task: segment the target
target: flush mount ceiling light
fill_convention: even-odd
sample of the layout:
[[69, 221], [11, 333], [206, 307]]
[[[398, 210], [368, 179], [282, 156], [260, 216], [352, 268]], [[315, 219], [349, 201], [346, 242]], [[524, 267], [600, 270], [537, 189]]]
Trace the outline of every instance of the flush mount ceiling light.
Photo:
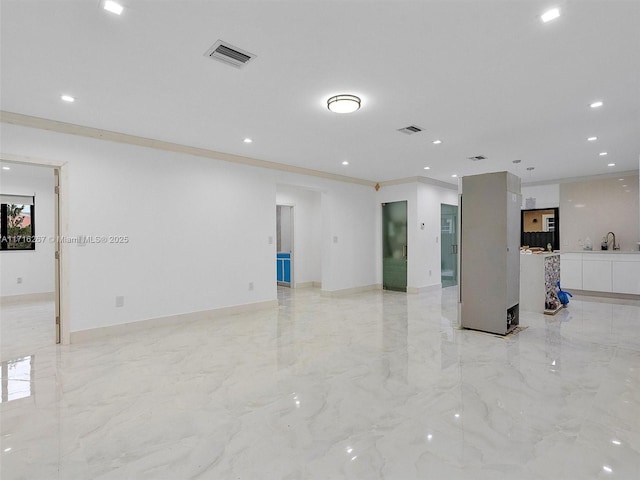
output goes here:
[[359, 97], [352, 95], [348, 95], [337, 95], [332, 97], [327, 100], [327, 106], [329, 110], [335, 113], [351, 113], [356, 111], [360, 108], [361, 100]]
[[121, 15], [123, 11], [123, 6], [116, 2], [111, 0], [105, 0], [103, 4], [103, 9], [117, 15]]
[[592, 108], [598, 108], [604, 105], [602, 101], [597, 101], [590, 104], [591, 109]]
[[560, 11], [558, 8], [554, 8], [547, 11], [540, 16], [540, 18], [544, 24], [559, 17], [560, 15]]
[[76, 99], [72, 96], [64, 94], [65, 95], [61, 95], [60, 99], [66, 102], [73, 103], [75, 100]]

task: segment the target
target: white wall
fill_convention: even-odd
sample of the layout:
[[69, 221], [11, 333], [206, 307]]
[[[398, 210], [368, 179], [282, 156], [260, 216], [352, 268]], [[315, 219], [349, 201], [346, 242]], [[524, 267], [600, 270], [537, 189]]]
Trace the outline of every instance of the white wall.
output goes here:
[[301, 284], [316, 283], [321, 283], [321, 269], [322, 247], [321, 237], [322, 231], [321, 192], [288, 185], [276, 185], [276, 203], [280, 205], [289, 205], [293, 206], [294, 247], [293, 276], [294, 287]]
[[526, 200], [532, 198], [535, 202], [535, 206], [531, 207], [536, 209], [551, 208], [557, 208], [560, 203], [560, 184], [547, 184], [549, 185], [521, 186], [522, 202], [522, 209], [526, 209]]
[[[276, 184], [289, 184], [322, 191], [321, 235], [323, 289], [333, 291], [375, 284], [375, 229], [374, 188], [175, 153], [3, 124], [1, 134], [2, 156], [20, 155], [62, 163], [67, 185], [65, 193], [69, 235], [126, 235], [130, 242], [123, 244], [64, 245], [62, 254], [69, 267], [65, 273], [69, 307], [63, 318], [71, 332], [173, 315], [276, 300], [275, 263], [275, 241], [269, 244], [269, 237], [275, 238]], [[124, 307], [115, 307], [115, 296], [124, 296]]]
[[[376, 196], [377, 222], [377, 272], [378, 284], [382, 282], [381, 203], [407, 200], [408, 220], [408, 250], [407, 285], [410, 290], [440, 285], [441, 280], [440, 224], [441, 204], [458, 205], [458, 194], [456, 189], [450, 189], [420, 182], [410, 182], [401, 184], [381, 187]], [[421, 228], [421, 223], [425, 223], [425, 229]]]
[[[417, 288], [441, 284], [441, 247], [440, 243], [441, 227], [441, 204], [458, 205], [458, 194], [457, 189], [448, 189], [436, 186], [419, 183], [417, 188], [418, 198], [418, 222], [414, 222], [418, 233], [419, 247], [416, 253], [418, 255], [416, 276], [414, 281]], [[425, 230], [418, 229], [420, 223], [425, 223]]]
[[610, 231], [614, 232], [622, 250], [637, 250], [640, 239], [639, 212], [639, 180], [638, 175], [626, 175], [619, 177], [593, 180], [580, 182], [564, 183], [560, 185], [560, 236], [562, 244], [561, 249], [568, 251], [582, 250], [584, 242], [588, 236], [591, 241], [594, 250], [600, 248], [602, 237]]
[[322, 192], [322, 226], [323, 230], [322, 265], [322, 290], [330, 292], [365, 286], [375, 286], [376, 282], [376, 264], [375, 260], [376, 242], [376, 212], [374, 200], [375, 190], [371, 187], [335, 182], [330, 191]]
[[[46, 241], [42, 243], [36, 243], [36, 250], [18, 251], [0, 251], [0, 295], [5, 296], [53, 292], [55, 288], [54, 275], [54, 244], [48, 240], [54, 237], [54, 174], [52, 168], [20, 165], [10, 165], [11, 171], [0, 171], [0, 193], [5, 194], [35, 196], [35, 235], [39, 237], [46, 237]], [[18, 276], [22, 279], [22, 284], [17, 283]]]

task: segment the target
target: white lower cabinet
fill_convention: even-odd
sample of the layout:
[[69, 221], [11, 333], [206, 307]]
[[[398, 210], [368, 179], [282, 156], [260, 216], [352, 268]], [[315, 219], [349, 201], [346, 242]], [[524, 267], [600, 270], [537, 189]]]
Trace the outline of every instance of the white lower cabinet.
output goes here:
[[609, 260], [593, 260], [584, 258], [582, 267], [583, 269], [583, 279], [582, 284], [584, 290], [604, 292], [612, 292], [612, 262]]
[[628, 260], [626, 261], [613, 261], [613, 292], [632, 294], [640, 294], [640, 257], [635, 261]]
[[[561, 287], [564, 289], [577, 289], [582, 290], [582, 263], [581, 254], [561, 254], [561, 266], [560, 270], [561, 274]], [[575, 258], [576, 255], [579, 258]]]
[[572, 289], [599, 292], [634, 294], [640, 295], [640, 254], [630, 253], [566, 253], [561, 255], [561, 285], [563, 289]]

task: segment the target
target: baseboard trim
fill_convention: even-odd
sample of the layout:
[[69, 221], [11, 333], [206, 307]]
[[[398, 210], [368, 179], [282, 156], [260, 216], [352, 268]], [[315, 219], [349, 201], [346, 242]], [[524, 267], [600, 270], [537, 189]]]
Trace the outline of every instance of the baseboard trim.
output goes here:
[[55, 292], [44, 292], [42, 293], [34, 293], [28, 294], [12, 295], [0, 297], [0, 305], [12, 305], [28, 303], [36, 302], [55, 301]]
[[321, 283], [319, 282], [311, 281], [309, 282], [299, 282], [294, 284], [294, 288], [298, 289], [303, 288], [321, 288]]
[[330, 297], [336, 297], [354, 294], [375, 290], [382, 290], [382, 284], [373, 284], [364, 286], [348, 288], [348, 289], [335, 290], [331, 291], [325, 290], [321, 290], [321, 296]]
[[407, 287], [407, 293], [414, 294], [424, 293], [434, 291], [438, 291], [442, 289], [442, 285], [443, 284], [439, 283], [437, 284], [420, 287]]
[[278, 307], [278, 300], [271, 300], [262, 302], [227, 307], [211, 310], [160, 317], [121, 324], [77, 331], [70, 333], [70, 343], [81, 343], [104, 339], [104, 338], [124, 335], [143, 330], [157, 327], [177, 325], [199, 320], [213, 320], [225, 316], [250, 312]]
[[578, 296], [586, 296], [608, 298], [624, 300], [640, 300], [640, 295], [636, 294], [615, 293], [611, 292], [603, 292], [571, 289], [567, 289], [571, 294]]

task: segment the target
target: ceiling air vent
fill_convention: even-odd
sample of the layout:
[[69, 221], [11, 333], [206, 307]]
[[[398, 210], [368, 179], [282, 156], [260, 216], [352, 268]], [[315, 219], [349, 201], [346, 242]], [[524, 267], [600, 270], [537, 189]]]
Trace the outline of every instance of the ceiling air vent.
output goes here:
[[476, 156], [468, 157], [469, 160], [476, 161], [485, 160], [486, 158], [486, 157], [482, 155], [478, 155]]
[[221, 61], [234, 66], [240, 68], [247, 64], [252, 59], [256, 58], [256, 55], [240, 49], [225, 42], [219, 40], [205, 52], [205, 56], [208, 56], [213, 59]]
[[409, 135], [423, 131], [420, 127], [413, 125], [399, 129], [398, 130], [398, 131], [406, 134]]

